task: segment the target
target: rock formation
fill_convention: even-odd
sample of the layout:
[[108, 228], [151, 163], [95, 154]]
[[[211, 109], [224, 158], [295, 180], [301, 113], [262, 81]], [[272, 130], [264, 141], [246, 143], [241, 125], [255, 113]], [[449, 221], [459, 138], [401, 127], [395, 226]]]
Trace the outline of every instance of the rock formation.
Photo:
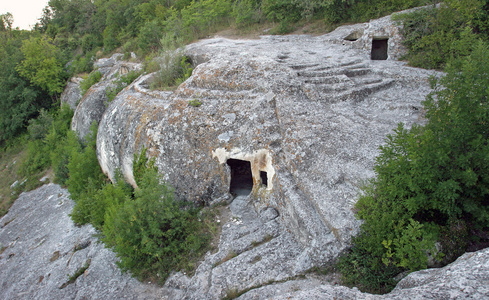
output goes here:
[[70, 106], [70, 108], [74, 111], [76, 110], [77, 106], [80, 101], [82, 97], [80, 88], [80, 84], [83, 79], [84, 78], [78, 77], [74, 77], [69, 80], [60, 98], [60, 100], [61, 104], [66, 103]]
[[[5, 216], [0, 219], [0, 299], [205, 299], [219, 299], [224, 296], [244, 292], [238, 299], [393, 299], [484, 299], [489, 297], [489, 249], [463, 255], [453, 263], [442, 268], [425, 270], [412, 273], [402, 280], [392, 292], [382, 296], [362, 293], [357, 290], [338, 285], [338, 280], [333, 276], [322, 277], [312, 273], [297, 277], [290, 277], [294, 263], [290, 258], [295, 256], [299, 247], [287, 238], [287, 234], [279, 234], [276, 211], [268, 209], [258, 216], [249, 208], [252, 204], [239, 197], [230, 205], [230, 216], [227, 222], [223, 219], [223, 232], [218, 253], [208, 255], [192, 279], [181, 273], [174, 274], [163, 288], [151, 284], [138, 282], [127, 274], [121, 274], [116, 264], [115, 255], [98, 241], [94, 228], [90, 225], [75, 227], [69, 216], [74, 204], [66, 190], [54, 184], [49, 184], [27, 193], [23, 193]], [[254, 283], [247, 289], [240, 289], [248, 282]], [[243, 272], [242, 264], [247, 265], [248, 273]], [[250, 239], [254, 239], [253, 247], [249, 247]]]
[[[122, 75], [126, 74], [130, 71], [137, 70], [141, 70], [142, 65], [138, 63], [133, 63], [121, 60], [123, 54], [114, 54], [112, 57], [98, 60], [94, 64], [95, 71], [99, 71], [102, 75], [101, 80], [90, 88], [81, 99], [78, 98], [79, 103], [76, 108], [72, 124], [72, 130], [76, 131], [80, 138], [84, 138], [89, 132], [90, 127], [93, 122], [99, 122], [108, 104], [108, 98], [106, 94], [106, 90], [114, 86], [114, 81]], [[66, 92], [77, 88], [68, 84], [68, 89], [65, 89], [66, 98], [62, 97], [61, 101], [67, 102], [71, 105], [78, 95]], [[79, 91], [79, 82], [78, 89]]]
[[[96, 230], [91, 226], [75, 227], [69, 215], [74, 205], [66, 190], [57, 185], [49, 184], [28, 193], [22, 193], [6, 215], [0, 219], [0, 299], [99, 299], [107, 297], [111, 299], [156, 299], [162, 292], [154, 286], [141, 283], [126, 274], [122, 275], [116, 264], [116, 256], [95, 238]], [[78, 271], [82, 273], [70, 283], [70, 276], [74, 276]]]
[[[66, 191], [55, 185], [48, 185], [20, 197], [6, 216], [0, 219], [0, 299], [49, 298], [214, 299], [243, 294], [238, 299], [292, 299], [331, 298], [354, 299], [401, 298], [488, 297], [489, 249], [466, 255], [447, 267], [416, 272], [405, 278], [392, 293], [382, 296], [364, 294], [355, 289], [339, 286], [334, 276], [323, 278], [306, 272], [311, 268], [333, 261], [349, 244], [359, 225], [352, 211], [360, 185], [374, 175], [372, 168], [379, 147], [400, 121], [408, 126], [423, 121], [421, 102], [430, 91], [427, 79], [436, 72], [412, 68], [396, 60], [403, 52], [397, 27], [387, 17], [369, 23], [345, 26], [323, 36], [265, 36], [258, 40], [232, 40], [216, 37], [187, 46], [185, 51], [196, 67], [191, 77], [173, 92], [151, 91], [147, 86], [154, 74], [145, 74], [124, 90], [110, 103], [106, 103], [105, 91], [122, 67], [140, 68], [117, 60], [118, 55], [96, 62], [104, 78], [90, 89], [77, 107], [72, 126], [81, 136], [85, 136], [92, 121], [100, 121], [97, 139], [97, 153], [102, 170], [112, 179], [118, 168], [130, 183], [135, 185], [132, 170], [133, 156], [145, 147], [165, 178], [175, 189], [178, 197], [205, 204], [220, 202], [230, 203], [223, 225], [217, 252], [207, 254], [192, 277], [180, 272], [173, 273], [162, 288], [138, 282], [117, 270], [114, 255], [92, 237], [94, 230], [91, 226], [75, 227], [68, 216], [73, 205]], [[70, 283], [68, 276], [80, 270], [84, 272]]]
[[[349, 32], [342, 27], [333, 33], [318, 37], [304, 36], [267, 36], [257, 40], [232, 40], [217, 38], [202, 41], [188, 46], [185, 53], [195, 62], [200, 62], [189, 79], [174, 92], [157, 92], [146, 89], [152, 73], [143, 77], [117, 96], [109, 106], [100, 123], [97, 145], [99, 161], [104, 172], [112, 178], [119, 168], [130, 183], [135, 184], [132, 175], [133, 155], [145, 147], [166, 179], [175, 189], [177, 195], [188, 200], [207, 203], [220, 199], [229, 199], [233, 183], [248, 178], [250, 198], [256, 213], [270, 206], [278, 211], [280, 223], [302, 247], [302, 270], [333, 259], [348, 245], [351, 235], [357, 231], [358, 223], [351, 210], [362, 182], [373, 176], [372, 168], [378, 147], [399, 121], [410, 125], [421, 120], [421, 102], [429, 91], [428, 77], [434, 72], [408, 67], [396, 60], [370, 60], [370, 53], [352, 42], [342, 43]], [[191, 105], [194, 101], [201, 102], [200, 106]]]

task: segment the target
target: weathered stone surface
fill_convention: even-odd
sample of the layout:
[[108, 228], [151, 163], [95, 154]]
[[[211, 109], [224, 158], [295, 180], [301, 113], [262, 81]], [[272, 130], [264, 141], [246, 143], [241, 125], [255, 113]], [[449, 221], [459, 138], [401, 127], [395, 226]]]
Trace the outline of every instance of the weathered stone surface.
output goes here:
[[70, 79], [70, 80], [67, 84], [61, 96], [60, 100], [61, 104], [66, 103], [69, 105], [72, 110], [75, 110], [78, 104], [82, 97], [80, 88], [80, 84], [83, 79], [80, 77], [74, 77]]
[[321, 299], [485, 299], [489, 298], [489, 248], [472, 253], [466, 253], [451, 264], [441, 268], [423, 270], [412, 273], [398, 283], [397, 287], [390, 293], [385, 295], [373, 295], [359, 292], [358, 290], [336, 285], [329, 283], [325, 284], [316, 278], [312, 278], [271, 285], [251, 291], [238, 298], [242, 300], [261, 299], [294, 299], [298, 300]]
[[[156, 159], [156, 165], [180, 197], [195, 201], [209, 202], [228, 194], [232, 172], [226, 162], [230, 158], [249, 161], [254, 184], [252, 195], [254, 209], [258, 211], [265, 207], [274, 207], [278, 212], [280, 221], [305, 248], [304, 256], [309, 265], [330, 260], [346, 247], [352, 234], [357, 231], [358, 223], [351, 210], [362, 182], [373, 176], [372, 168], [378, 147], [399, 121], [409, 125], [420, 120], [421, 102], [429, 91], [428, 77], [434, 72], [407, 67], [404, 63], [390, 60], [382, 61], [371, 61], [367, 52], [342, 43], [332, 43], [329, 35], [319, 37], [299, 36], [267, 36], [258, 40], [236, 41], [219, 38], [201, 41], [187, 47], [186, 53], [195, 60], [208, 61], [196, 67], [192, 76], [173, 93], [148, 91], [145, 86], [151, 75], [144, 77], [116, 97], [107, 110], [100, 124], [97, 140], [99, 161], [103, 170], [112, 178], [116, 169], [121, 169], [128, 181], [134, 183], [132, 176], [132, 156], [143, 147], [148, 148], [148, 154]], [[198, 107], [189, 106], [189, 101], [195, 99], [203, 103]], [[260, 174], [265, 174], [267, 186]]]
[[[68, 215], [74, 206], [66, 190], [57, 185], [48, 184], [34, 191], [21, 194], [7, 214], [0, 219], [0, 271], [0, 299], [154, 299], [161, 298], [163, 291], [153, 285], [141, 283], [126, 274], [122, 275], [116, 264], [116, 256], [93, 236], [96, 232], [92, 226], [88, 225], [80, 227], [75, 226]], [[89, 261], [89, 267], [73, 283], [67, 284], [69, 276], [74, 274]]]
[[[97, 138], [98, 159], [103, 169], [112, 178], [118, 168], [133, 185], [132, 156], [145, 146], [167, 181], [174, 186], [179, 197], [206, 203], [232, 202], [222, 219], [223, 227], [217, 251], [206, 255], [193, 277], [180, 272], [172, 274], [162, 289], [140, 283], [119, 272], [114, 264], [115, 256], [92, 237], [95, 232], [91, 226], [75, 227], [67, 215], [73, 206], [66, 191], [55, 185], [48, 185], [30, 193], [23, 194], [0, 223], [0, 296], [5, 299], [74, 298], [220, 299], [227, 295], [246, 292], [239, 299], [398, 299], [418, 297], [430, 299], [466, 297], [477, 299], [489, 297], [487, 290], [489, 249], [467, 255], [447, 267], [413, 273], [403, 280], [391, 294], [380, 296], [361, 293], [357, 290], [335, 285], [337, 278], [302, 275], [310, 268], [333, 259], [348, 246], [351, 235], [357, 232], [359, 224], [351, 210], [362, 182], [373, 176], [372, 165], [384, 138], [400, 121], [409, 125], [422, 121], [421, 102], [429, 91], [428, 78], [433, 72], [408, 67], [394, 60], [402, 50], [388, 43], [388, 60], [370, 61], [371, 38], [389, 37], [389, 43], [396, 41], [396, 30], [386, 18], [369, 23], [344, 27], [322, 37], [288, 36], [263, 37], [259, 40], [231, 40], [216, 38], [189, 45], [185, 52], [198, 65], [191, 77], [174, 92], [149, 91], [146, 84], [153, 74], [143, 76], [119, 94], [105, 111], [103, 83], [109, 87], [119, 67], [118, 55], [98, 61], [96, 65], [104, 75], [103, 82], [94, 86], [78, 107], [72, 126], [83, 136], [92, 120], [98, 120], [104, 110]], [[90, 266], [74, 283], [61, 287], [89, 258]], [[230, 190], [243, 169], [248, 169], [249, 182]], [[237, 169], [226, 162], [230, 159], [246, 162]], [[188, 103], [196, 99], [203, 104], [197, 108]]]
[[133, 63], [120, 60], [122, 58], [122, 54], [115, 54], [111, 57], [97, 60], [94, 64], [95, 71], [101, 72], [102, 76], [101, 80], [92, 86], [79, 101], [79, 103], [75, 111], [71, 128], [78, 133], [79, 138], [84, 138], [89, 132], [90, 127], [93, 122], [99, 122], [108, 105], [108, 98], [106, 94], [107, 89], [114, 86], [114, 82], [118, 77], [118, 75], [123, 75], [133, 70], [142, 70], [142, 65], [138, 63]]
[[[224, 224], [218, 252], [208, 253], [193, 277], [180, 273], [174, 273], [164, 287], [138, 282], [127, 274], [121, 274], [115, 264], [116, 256], [93, 236], [96, 232], [90, 225], [75, 227], [68, 215], [74, 205], [67, 191], [54, 184], [49, 184], [30, 192], [22, 194], [9, 211], [0, 221], [0, 299], [218, 299], [236, 292], [248, 291], [238, 298], [242, 300], [255, 299], [452, 299], [484, 299], [489, 297], [489, 249], [465, 254], [452, 264], [440, 269], [430, 269], [412, 273], [402, 280], [392, 292], [386, 295], [372, 295], [338, 285], [337, 276], [324, 277], [306, 273], [305, 278], [295, 276], [303, 272], [299, 270], [302, 246], [295, 242], [291, 234], [283, 233], [274, 213], [267, 209], [258, 215], [252, 208], [251, 197], [238, 196], [229, 207], [229, 214], [224, 213], [221, 220]], [[86, 271], [71, 284], [67, 284], [69, 277], [87, 262], [91, 261]]]

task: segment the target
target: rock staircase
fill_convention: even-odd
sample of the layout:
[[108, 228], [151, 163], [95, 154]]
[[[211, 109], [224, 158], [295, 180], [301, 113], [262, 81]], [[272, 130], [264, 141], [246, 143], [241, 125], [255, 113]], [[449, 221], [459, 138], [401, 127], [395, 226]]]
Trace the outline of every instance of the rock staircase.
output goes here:
[[[205, 261], [201, 263], [194, 276], [190, 278], [185, 276], [175, 276], [165, 285], [176, 289], [168, 294], [169, 299], [176, 297], [182, 299], [214, 299], [228, 297], [284, 280], [296, 278], [305, 271], [297, 267], [303, 250], [288, 232], [280, 228], [278, 221], [279, 216], [276, 210], [271, 207], [257, 214], [251, 202], [251, 197], [246, 194], [239, 194], [229, 206], [230, 212], [229, 220], [223, 226], [218, 252], [207, 256]], [[179, 293], [178, 291], [182, 286], [187, 287], [184, 293]]]
[[360, 101], [370, 94], [389, 87], [394, 83], [394, 79], [388, 78], [376, 73], [362, 60], [354, 60], [331, 66], [327, 66], [316, 63], [310, 64], [293, 64], [289, 66], [293, 69], [297, 71], [297, 75], [303, 84], [303, 90], [310, 99], [328, 103], [333, 103], [348, 100]]

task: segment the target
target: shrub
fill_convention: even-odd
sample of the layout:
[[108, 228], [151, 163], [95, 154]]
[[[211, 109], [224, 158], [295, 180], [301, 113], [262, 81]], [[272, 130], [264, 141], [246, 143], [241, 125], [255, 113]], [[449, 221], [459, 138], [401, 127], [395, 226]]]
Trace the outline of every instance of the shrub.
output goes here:
[[[469, 54], [477, 43], [477, 39], [480, 37], [487, 39], [487, 33], [481, 29], [484, 25], [488, 18], [487, 11], [483, 9], [484, 2], [476, 0], [450, 0], [444, 2], [440, 8], [431, 7], [415, 11], [407, 14], [397, 15], [394, 19], [402, 23], [403, 27], [401, 31], [404, 37], [404, 44], [409, 51], [405, 58], [407, 59], [412, 66], [434, 69], [443, 69], [447, 62], [459, 56], [465, 56]], [[477, 31], [484, 34], [476, 35]]]
[[189, 105], [193, 107], [200, 107], [202, 104], [202, 102], [196, 99], [192, 99], [194, 100], [189, 100]]
[[119, 78], [114, 81], [114, 86], [106, 90], [106, 94], [109, 102], [113, 100], [117, 95], [117, 94], [130, 84], [141, 75], [140, 71], [131, 70], [125, 75], [119, 77]]
[[62, 140], [60, 140], [58, 145], [50, 154], [50, 158], [55, 177], [54, 178], [54, 182], [61, 185], [65, 185], [69, 177], [69, 173], [68, 164], [72, 153], [81, 151], [81, 145], [77, 136], [75, 132], [70, 130]]
[[253, 24], [258, 23], [262, 21], [262, 16], [260, 8], [261, 1], [253, 0], [242, 0], [238, 1], [235, 1], [233, 5], [233, 10], [232, 14], [235, 20], [236, 25], [240, 28], [249, 26]]
[[43, 109], [41, 109], [37, 118], [29, 120], [29, 124], [27, 128], [28, 130], [29, 135], [29, 139], [34, 140], [43, 139], [47, 134], [51, 128], [51, 126], [53, 122], [53, 117], [47, 110]]
[[[475, 229], [489, 231], [489, 204], [486, 199], [489, 192], [489, 133], [486, 128], [489, 121], [489, 77], [488, 46], [479, 41], [470, 57], [458, 57], [448, 64], [446, 77], [432, 81], [434, 92], [427, 97], [424, 104], [428, 121], [425, 126], [414, 126], [409, 131], [400, 124], [393, 135], [388, 136], [375, 165], [376, 178], [363, 189], [363, 193], [356, 205], [358, 217], [365, 221], [361, 226], [361, 234], [353, 240], [354, 246], [351, 253], [342, 258], [341, 269], [346, 282], [359, 284], [362, 288], [383, 291], [392, 284], [392, 280], [385, 277], [386, 272], [392, 275], [397, 271], [411, 271], [426, 268], [429, 255], [439, 259], [444, 254], [447, 258], [454, 259], [471, 238], [463, 228], [466, 224]], [[443, 254], [434, 250], [434, 241], [441, 241]]]
[[78, 224], [82, 224], [91, 223], [97, 230], [102, 230], [105, 222], [105, 216], [108, 210], [113, 208], [117, 209], [126, 201], [131, 201], [132, 193], [132, 187], [126, 183], [119, 174], [117, 181], [114, 184], [108, 183], [101, 185], [96, 183], [94, 179], [89, 180], [84, 192], [76, 201], [76, 204], [71, 215], [73, 221]]
[[[89, 53], [86, 53], [85, 56], [79, 55], [76, 56], [71, 62], [69, 68], [70, 74], [77, 74], [87, 72], [91, 72], [93, 68], [93, 64], [94, 58], [93, 54]], [[95, 82], [94, 83], [98, 82], [98, 80]], [[88, 91], [88, 89], [91, 85], [87, 88]]]
[[[123, 271], [129, 271], [138, 278], [145, 280], [149, 279], [163, 282], [172, 270], [179, 269], [189, 270], [193, 268], [197, 259], [207, 250], [209, 235], [204, 233], [202, 223], [199, 219], [198, 210], [185, 203], [176, 201], [172, 189], [162, 182], [161, 177], [152, 163], [147, 161], [143, 153], [135, 163], [135, 177], [139, 187], [135, 191], [133, 200], [125, 201], [122, 205], [108, 207], [103, 228], [104, 241], [108, 246], [112, 247], [120, 259], [119, 265]], [[147, 168], [139, 168], [144, 164]]]
[[50, 153], [55, 152], [56, 148], [60, 146], [60, 141], [64, 139], [68, 132], [73, 114], [73, 112], [67, 104], [63, 104], [60, 110], [53, 116], [45, 111], [41, 111], [40, 115], [36, 120], [31, 120], [28, 129], [30, 139], [27, 145], [27, 158], [23, 162], [21, 167], [19, 170], [19, 175], [24, 176], [31, 176], [43, 171], [52, 165], [51, 157]]
[[75, 207], [76, 207], [78, 199], [82, 198], [86, 192], [87, 187], [94, 190], [100, 189], [105, 181], [105, 177], [102, 172], [98, 163], [96, 152], [96, 140], [97, 126], [95, 122], [91, 125], [91, 132], [86, 138], [86, 144], [80, 152], [76, 149], [72, 149], [68, 165], [69, 177], [66, 182], [72, 198], [76, 202]]
[[160, 69], [154, 77], [153, 75], [153, 80], [151, 84], [151, 89], [160, 89], [169, 88], [177, 86], [183, 82], [189, 77], [191, 76], [193, 69], [189, 60], [186, 56], [182, 55], [180, 49], [175, 51], [167, 51], [163, 52], [161, 56], [157, 58], [159, 63]]
[[88, 90], [93, 85], [99, 82], [102, 77], [102, 74], [99, 72], [101, 71], [96, 71], [90, 73], [87, 78], [86, 78], [80, 83], [80, 87], [82, 95], [84, 95]]

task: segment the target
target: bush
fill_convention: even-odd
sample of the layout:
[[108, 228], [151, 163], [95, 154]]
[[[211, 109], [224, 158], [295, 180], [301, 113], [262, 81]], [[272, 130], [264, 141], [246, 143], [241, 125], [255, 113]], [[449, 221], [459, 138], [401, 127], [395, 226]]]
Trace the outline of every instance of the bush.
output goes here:
[[37, 118], [29, 120], [29, 124], [27, 128], [29, 135], [29, 140], [39, 140], [44, 138], [48, 133], [51, 128], [53, 121], [53, 117], [46, 109], [41, 109]]
[[201, 220], [199, 221], [198, 210], [175, 201], [173, 191], [166, 185], [161, 183], [161, 177], [155, 169], [150, 168], [140, 176], [139, 187], [135, 192], [135, 200], [126, 201], [120, 206], [109, 207], [105, 219], [103, 230], [105, 236], [104, 241], [107, 245], [113, 248], [120, 260], [117, 264], [125, 271], [129, 271], [140, 280], [153, 280], [163, 283], [172, 270], [192, 269], [197, 258], [207, 250], [209, 236], [203, 233]]
[[188, 58], [180, 53], [180, 49], [175, 51], [166, 51], [159, 57], [157, 59], [159, 63], [160, 69], [155, 76], [153, 76], [152, 82], [150, 86], [153, 89], [160, 89], [169, 88], [177, 86], [183, 82], [189, 77], [191, 76], [193, 69], [191, 64]]
[[83, 193], [77, 198], [75, 207], [70, 215], [76, 224], [83, 224], [90, 223], [97, 229], [101, 231], [103, 228], [107, 211], [112, 208], [117, 209], [126, 201], [131, 201], [132, 193], [132, 187], [126, 183], [120, 175], [119, 176], [115, 184], [107, 183], [102, 185], [94, 179], [92, 177], [88, 182]]
[[117, 94], [130, 84], [141, 75], [141, 72], [132, 70], [133, 71], [129, 71], [126, 75], [121, 76], [117, 79], [114, 82], [114, 86], [106, 90], [106, 94], [109, 102], [113, 100], [117, 95]]
[[79, 151], [76, 149], [72, 149], [68, 165], [69, 177], [66, 182], [72, 198], [76, 203], [78, 199], [83, 197], [88, 186], [91, 186], [92, 189], [100, 189], [105, 181], [105, 177], [100, 168], [96, 154], [96, 146], [97, 124], [94, 122], [90, 128], [91, 132], [85, 139], [87, 144]]
[[[69, 69], [70, 74], [88, 73], [92, 71], [93, 67], [94, 58], [93, 54], [89, 53], [86, 53], [85, 56], [78, 55], [74, 58], [70, 64]], [[98, 82], [98, 80], [95, 82], [94, 83]], [[92, 85], [90, 85], [87, 89], [91, 86]]]
[[[433, 69], [443, 69], [448, 61], [460, 56], [465, 56], [469, 54], [477, 43], [477, 39], [480, 37], [487, 39], [488, 37], [484, 30], [479, 30], [486, 25], [477, 25], [484, 24], [488, 20], [487, 11], [483, 9], [483, 2], [476, 0], [450, 0], [444, 2], [440, 8], [431, 7], [406, 14], [395, 16], [396, 20], [400, 21], [403, 25], [402, 33], [404, 37], [404, 44], [409, 51], [405, 58], [412, 66]], [[480, 31], [482, 34], [475, 34]]]
[[31, 176], [41, 172], [48, 168], [52, 165], [51, 153], [56, 151], [57, 147], [61, 146], [60, 142], [65, 138], [69, 130], [73, 113], [69, 105], [64, 103], [60, 110], [53, 116], [45, 111], [41, 111], [40, 115], [36, 120], [31, 120], [28, 129], [30, 139], [27, 145], [27, 156], [26, 160], [22, 162], [22, 166], [19, 170], [19, 175], [24, 176]]
[[246, 27], [256, 23], [260, 23], [262, 20], [262, 16], [260, 8], [261, 1], [253, 0], [242, 0], [238, 1], [235, 1], [233, 5], [233, 10], [232, 14], [235, 20], [236, 25], [240, 28]]
[[[385, 277], [386, 272], [391, 275], [402, 270], [412, 271], [427, 268], [428, 255], [439, 259], [444, 255], [449, 259], [454, 259], [475, 235], [469, 236], [465, 226], [484, 231], [489, 231], [489, 205], [487, 198], [489, 191], [489, 132], [486, 127], [489, 122], [489, 77], [488, 46], [479, 41], [470, 57], [458, 57], [448, 64], [446, 76], [438, 80], [433, 79], [434, 92], [427, 97], [424, 104], [428, 121], [425, 126], [414, 126], [408, 131], [400, 124], [394, 134], [388, 136], [375, 165], [376, 178], [363, 189], [363, 193], [356, 205], [358, 217], [365, 221], [361, 226], [361, 234], [353, 240], [354, 246], [351, 253], [342, 258], [340, 268], [346, 282], [358, 284], [364, 289], [387, 291], [385, 287], [392, 286], [392, 280]], [[440, 240], [443, 253], [438, 253], [433, 245]]]
[[91, 72], [80, 84], [80, 87], [82, 95], [84, 95], [88, 90], [93, 85], [99, 82], [102, 77], [102, 73], [101, 75], [100, 71], [93, 71], [95, 72]]
[[59, 143], [57, 147], [50, 153], [50, 159], [51, 163], [54, 173], [54, 182], [65, 186], [69, 177], [69, 173], [68, 164], [72, 154], [74, 151], [77, 152], [81, 151], [81, 145], [77, 136], [76, 133], [70, 130], [62, 140], [58, 141]]

